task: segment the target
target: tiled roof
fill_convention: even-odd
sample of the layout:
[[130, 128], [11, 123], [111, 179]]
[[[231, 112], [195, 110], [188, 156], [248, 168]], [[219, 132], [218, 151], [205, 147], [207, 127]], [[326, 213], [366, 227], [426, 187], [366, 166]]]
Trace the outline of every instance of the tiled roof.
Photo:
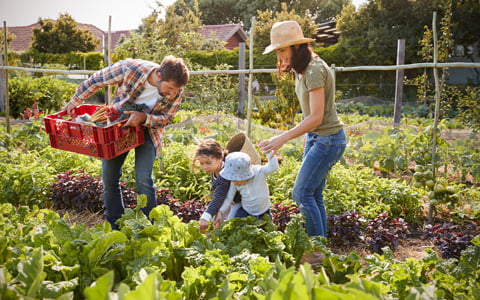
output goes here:
[[[33, 29], [36, 28], [40, 28], [40, 26], [37, 22], [33, 24], [28, 26], [19, 26], [7, 27], [7, 31], [14, 34], [16, 37], [12, 41], [10, 45], [11, 49], [17, 52], [22, 52], [28, 50], [32, 41]], [[105, 32], [97, 27], [93, 25], [89, 24], [78, 23], [78, 26], [83, 29], [84, 28], [90, 31], [94, 35], [95, 39], [101, 40], [96, 50], [96, 51], [103, 52], [103, 49], [108, 46], [108, 32]], [[130, 31], [128, 30], [123, 30], [121, 31], [112, 31], [111, 35], [112, 41], [112, 47], [115, 48], [121, 36], [129, 37]]]
[[326, 46], [327, 46], [338, 43], [338, 40], [341, 33], [340, 31], [336, 29], [336, 22], [334, 21], [329, 21], [324, 23], [318, 24], [318, 25], [316, 29], [316, 41], [322, 43]]
[[[247, 38], [247, 35], [240, 24], [225, 24], [223, 25], [205, 25], [200, 28], [199, 33], [203, 35], [206, 38], [215, 38], [221, 41], [228, 42], [236, 35], [239, 41], [245, 42]], [[14, 34], [16, 36], [10, 45], [11, 49], [17, 52], [22, 52], [28, 50], [32, 41], [33, 29], [41, 27], [37, 22], [28, 26], [19, 26], [7, 27], [7, 31]], [[97, 47], [96, 51], [103, 52], [104, 48], [108, 47], [108, 32], [105, 32], [94, 25], [88, 24], [78, 23], [79, 28], [85, 28], [92, 32], [95, 38], [102, 41]], [[120, 31], [112, 31], [111, 35], [112, 41], [112, 48], [114, 49], [123, 34], [127, 39], [130, 34], [130, 30], [124, 30]]]
[[247, 37], [245, 32], [240, 24], [225, 24], [221, 25], [205, 25], [200, 28], [199, 33], [203, 35], [206, 38], [215, 38], [221, 41], [227, 42], [234, 34], [238, 34], [241, 40], [246, 41]]

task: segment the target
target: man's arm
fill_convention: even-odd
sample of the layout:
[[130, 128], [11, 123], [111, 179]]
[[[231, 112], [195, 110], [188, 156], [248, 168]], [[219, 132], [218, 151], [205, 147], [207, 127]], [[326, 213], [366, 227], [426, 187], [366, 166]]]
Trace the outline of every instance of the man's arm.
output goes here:
[[77, 106], [81, 104], [98, 90], [103, 87], [110, 85], [117, 84], [123, 81], [124, 69], [123, 67], [124, 61], [121, 61], [116, 63], [111, 66], [98, 71], [92, 75], [78, 86], [75, 94], [72, 98], [63, 109], [67, 111], [71, 115], [74, 113], [73, 109]]

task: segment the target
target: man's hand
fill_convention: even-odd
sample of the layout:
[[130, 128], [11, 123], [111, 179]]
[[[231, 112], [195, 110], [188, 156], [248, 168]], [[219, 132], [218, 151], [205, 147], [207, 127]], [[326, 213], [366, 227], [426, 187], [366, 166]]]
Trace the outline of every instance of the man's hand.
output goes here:
[[76, 106], [72, 102], [68, 102], [63, 108], [62, 110], [65, 110], [69, 116], [73, 118], [75, 115], [75, 108]]
[[200, 233], [204, 234], [206, 233], [206, 229], [208, 229], [209, 223], [207, 220], [200, 218], [199, 223], [199, 229]]
[[129, 126], [134, 127], [140, 125], [144, 123], [147, 117], [147, 116], [145, 113], [136, 111], [125, 111], [122, 113], [130, 115], [127, 122], [126, 122], [124, 126]]

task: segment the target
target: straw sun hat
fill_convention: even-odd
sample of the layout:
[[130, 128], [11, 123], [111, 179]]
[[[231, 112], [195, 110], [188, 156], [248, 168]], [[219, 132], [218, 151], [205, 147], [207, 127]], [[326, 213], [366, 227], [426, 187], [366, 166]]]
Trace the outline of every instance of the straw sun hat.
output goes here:
[[315, 40], [310, 38], [305, 38], [303, 34], [302, 29], [299, 24], [295, 21], [284, 21], [282, 22], [278, 22], [273, 25], [270, 33], [271, 45], [265, 48], [264, 54], [270, 53], [271, 51], [289, 46], [294, 45], [312, 42]]

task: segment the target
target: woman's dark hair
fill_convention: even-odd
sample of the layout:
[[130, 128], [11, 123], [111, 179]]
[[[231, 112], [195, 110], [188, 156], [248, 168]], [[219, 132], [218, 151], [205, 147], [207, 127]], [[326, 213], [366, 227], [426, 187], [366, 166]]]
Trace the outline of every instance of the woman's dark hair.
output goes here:
[[303, 73], [312, 59], [312, 50], [309, 43], [302, 43], [304, 44], [290, 46], [292, 50], [292, 54], [289, 67], [282, 67], [280, 61], [277, 61], [277, 68], [280, 74], [288, 72], [293, 69], [297, 74], [303, 74]]
[[303, 74], [303, 73], [312, 59], [312, 51], [309, 44], [308, 43], [304, 43], [299, 45], [298, 48], [294, 46], [292, 46], [292, 51], [293, 51], [291, 59], [291, 66], [294, 71], [298, 74]]

